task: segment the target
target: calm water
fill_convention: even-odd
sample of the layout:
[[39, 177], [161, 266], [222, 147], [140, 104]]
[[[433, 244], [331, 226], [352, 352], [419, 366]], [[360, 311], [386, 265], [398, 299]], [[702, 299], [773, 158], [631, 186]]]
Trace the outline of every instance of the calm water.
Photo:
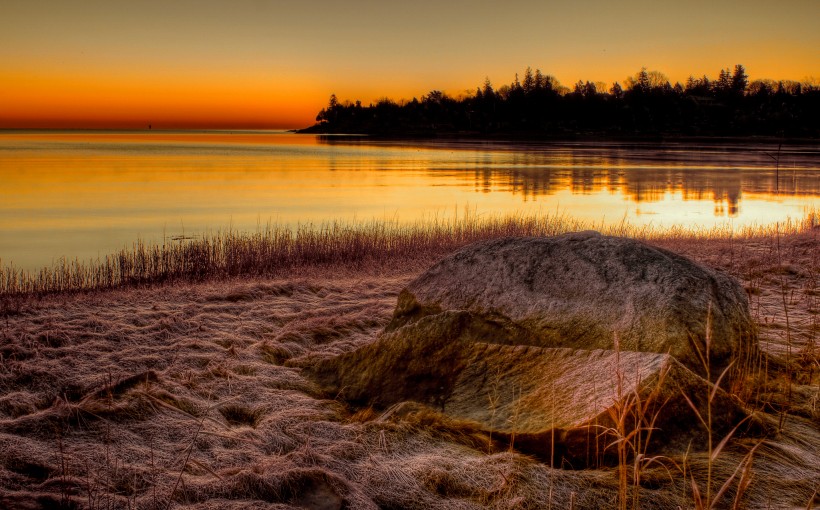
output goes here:
[[425, 142], [376, 142], [359, 139], [264, 132], [20, 133], [0, 132], [0, 264], [33, 269], [65, 257], [92, 258], [120, 249], [139, 237], [150, 241], [226, 228], [252, 231], [268, 222], [291, 225], [336, 220], [386, 219], [409, 222], [463, 213], [465, 207], [479, 214], [516, 213], [559, 213], [597, 222], [619, 222], [624, 218], [634, 224], [697, 226], [766, 224], [802, 217], [806, 208], [820, 207], [820, 146], [784, 146], [779, 154], [780, 168], [776, 173], [777, 145], [588, 144], [584, 143], [505, 144], [469, 141]]

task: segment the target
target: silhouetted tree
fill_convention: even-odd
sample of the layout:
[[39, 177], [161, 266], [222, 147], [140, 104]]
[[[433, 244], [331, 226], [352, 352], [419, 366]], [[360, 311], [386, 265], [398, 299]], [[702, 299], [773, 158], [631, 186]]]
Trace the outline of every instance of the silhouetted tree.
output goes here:
[[495, 90], [488, 77], [473, 95], [456, 99], [439, 90], [433, 90], [420, 98], [398, 104], [388, 98], [382, 98], [365, 107], [360, 101], [340, 103], [335, 94], [331, 95], [327, 105], [316, 116], [315, 132], [349, 132], [394, 135], [434, 136], [438, 133], [463, 132], [490, 134], [499, 133], [514, 133], [532, 136], [563, 136], [584, 133], [619, 135], [637, 134], [710, 135], [732, 136], [755, 135], [820, 137], [820, 86], [815, 82], [757, 80], [750, 82], [743, 66], [738, 64], [733, 71], [721, 68], [717, 79], [689, 77], [684, 85], [676, 82], [673, 87], [663, 73], [642, 69], [624, 81], [624, 86], [615, 82], [606, 94], [606, 84], [580, 80], [570, 90], [562, 86], [554, 77], [528, 67], [522, 84], [517, 75], [512, 83]]
[[721, 69], [717, 80], [713, 84], [713, 89], [717, 95], [724, 95], [732, 91], [732, 85], [731, 74], [729, 69]]
[[702, 78], [698, 79], [690, 75], [686, 83], [685, 92], [690, 95], [695, 96], [707, 96], [711, 94], [712, 88], [709, 78], [705, 75]]
[[650, 88], [650, 83], [649, 74], [644, 66], [637, 74], [633, 86], [629, 88], [633, 89], [637, 88], [637, 91], [643, 93], [648, 92]]
[[483, 87], [483, 95], [485, 98], [490, 97], [495, 97], [495, 93], [492, 86], [491, 82], [488, 77], [485, 80]]
[[544, 78], [544, 89], [551, 91], [556, 91], [560, 88], [560, 84], [558, 80], [554, 76], [550, 75], [546, 75]]
[[580, 95], [583, 95], [584, 89], [584, 82], [580, 79], [574, 86], [573, 93]]
[[648, 84], [648, 89], [653, 89], [664, 88], [668, 83], [668, 79], [664, 73], [655, 70], [647, 72], [646, 73], [645, 68], [641, 71], [646, 75], [646, 80]]
[[535, 81], [535, 89], [537, 90], [541, 90], [545, 88], [546, 86], [545, 78], [542, 73], [540, 69], [536, 69], [534, 81]]
[[428, 103], [441, 104], [445, 96], [443, 92], [438, 90], [431, 90], [427, 95], [422, 98], [422, 103]]
[[531, 67], [527, 67], [525, 73], [524, 80], [522, 85], [524, 92], [529, 93], [535, 89], [535, 81]]
[[746, 75], [745, 68], [740, 64], [736, 64], [734, 70], [731, 80], [731, 89], [734, 93], [739, 94], [743, 94], [748, 86], [748, 76]]
[[773, 89], [772, 83], [768, 80], [755, 80], [748, 85], [748, 91], [749, 95], [754, 96], [764, 96], [768, 95], [772, 93]]

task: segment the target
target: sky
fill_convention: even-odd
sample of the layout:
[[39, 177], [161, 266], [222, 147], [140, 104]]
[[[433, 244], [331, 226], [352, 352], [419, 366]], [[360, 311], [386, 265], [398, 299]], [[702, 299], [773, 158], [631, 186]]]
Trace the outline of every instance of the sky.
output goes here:
[[456, 96], [483, 84], [486, 77], [496, 86], [509, 83], [529, 65], [569, 85], [579, 81], [621, 81], [643, 68], [664, 72], [672, 81], [684, 81], [690, 75], [715, 77], [720, 69], [743, 63], [751, 79], [820, 79], [820, 2], [816, 0], [687, 0], [556, 1], [550, 0], [416, 0], [412, 1], [366, 0], [331, 1], [327, 0], [0, 0], [0, 128], [183, 128], [292, 128], [310, 125], [333, 92], [342, 100], [411, 99], [436, 89]]

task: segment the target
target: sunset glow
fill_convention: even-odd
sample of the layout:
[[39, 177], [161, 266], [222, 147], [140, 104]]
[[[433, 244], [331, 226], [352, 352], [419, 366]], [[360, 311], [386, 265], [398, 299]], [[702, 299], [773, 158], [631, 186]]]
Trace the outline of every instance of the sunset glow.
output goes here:
[[719, 70], [742, 62], [752, 78], [804, 80], [820, 77], [820, 37], [816, 28], [820, 7], [813, 1], [696, 3], [685, 8], [661, 6], [637, 1], [625, 3], [591, 2], [575, 5], [516, 0], [499, 5], [470, 2], [414, 2], [412, 6], [360, 0], [343, 5], [325, 1], [289, 3], [268, 1], [202, 2], [70, 2], [5, 0], [0, 7], [0, 128], [156, 128], [289, 128], [310, 125], [330, 94], [367, 103], [386, 96], [398, 100], [420, 96], [435, 88], [456, 96], [473, 90], [487, 77], [496, 85], [508, 83], [529, 65], [569, 85], [580, 79], [610, 83], [620, 81], [643, 67], [664, 72], [673, 81], [684, 81], [689, 74], [715, 76]]
[[463, 214], [466, 209], [479, 216], [499, 214], [565, 214], [592, 223], [628, 221], [638, 226], [684, 224], [696, 229], [727, 225], [739, 228], [799, 217], [820, 192], [817, 168], [812, 155], [795, 148], [782, 161], [793, 171], [776, 179], [768, 157], [760, 151], [727, 152], [703, 147], [700, 153], [683, 150], [655, 151], [652, 147], [625, 149], [620, 147], [530, 146], [511, 147], [431, 142], [427, 145], [332, 141], [309, 135], [262, 133], [160, 131], [139, 133], [93, 132], [5, 133], [0, 141], [4, 185], [0, 192], [0, 253], [2, 260], [30, 269], [48, 266], [61, 255], [88, 260], [110, 253], [140, 238], [149, 242], [225, 229], [252, 232], [270, 222], [289, 226], [337, 221], [389, 220], [408, 224]]

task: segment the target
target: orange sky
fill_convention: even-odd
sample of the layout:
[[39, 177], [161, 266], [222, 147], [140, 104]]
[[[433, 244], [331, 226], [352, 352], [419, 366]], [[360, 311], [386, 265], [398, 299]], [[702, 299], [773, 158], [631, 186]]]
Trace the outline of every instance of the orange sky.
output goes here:
[[320, 0], [233, 0], [121, 1], [3, 0], [0, 4], [0, 128], [60, 127], [157, 128], [289, 128], [310, 125], [330, 94], [367, 103], [381, 97], [410, 98], [438, 88], [455, 95], [482, 84], [486, 75], [496, 85], [508, 83], [529, 64], [569, 85], [578, 80], [618, 82], [643, 67], [663, 71], [673, 80], [684, 81], [689, 74], [715, 76], [720, 69], [742, 62], [752, 78], [795, 79], [820, 78], [820, 3], [814, 0], [691, 1], [684, 4], [643, 0], [563, 2], [540, 0], [507, 0], [503, 3], [474, 0], [395, 2], [352, 0], [343, 3]]

